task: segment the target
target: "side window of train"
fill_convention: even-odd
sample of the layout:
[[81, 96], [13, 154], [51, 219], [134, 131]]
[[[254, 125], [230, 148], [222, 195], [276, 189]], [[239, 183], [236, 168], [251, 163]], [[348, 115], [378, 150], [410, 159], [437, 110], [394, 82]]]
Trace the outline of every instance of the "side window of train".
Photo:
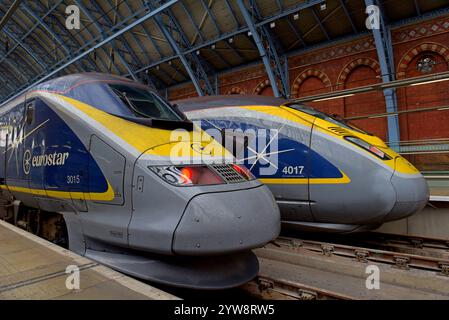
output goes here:
[[0, 135], [0, 148], [5, 148], [6, 146], [7, 139], [8, 129], [6, 125], [1, 124]]
[[26, 121], [28, 125], [30, 125], [32, 124], [34, 119], [35, 105], [35, 101], [33, 100], [29, 101], [27, 101], [26, 108]]

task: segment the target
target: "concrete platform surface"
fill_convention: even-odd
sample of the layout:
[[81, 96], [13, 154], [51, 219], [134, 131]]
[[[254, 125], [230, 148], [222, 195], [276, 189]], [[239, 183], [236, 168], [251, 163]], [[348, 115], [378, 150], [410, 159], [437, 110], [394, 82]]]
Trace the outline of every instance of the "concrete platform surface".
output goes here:
[[[124, 275], [40, 238], [0, 220], [0, 300], [7, 299], [52, 299], [99, 300], [161, 299], [165, 300], [178, 298], [158, 289]], [[66, 273], [68, 266], [76, 266], [79, 270], [79, 288], [72, 289], [76, 284], [75, 273], [71, 272]]]

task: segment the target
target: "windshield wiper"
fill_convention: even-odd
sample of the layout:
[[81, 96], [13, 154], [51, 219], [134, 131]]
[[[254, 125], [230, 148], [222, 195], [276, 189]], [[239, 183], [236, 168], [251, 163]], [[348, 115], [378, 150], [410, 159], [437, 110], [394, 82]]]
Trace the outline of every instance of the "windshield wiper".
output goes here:
[[113, 88], [113, 91], [121, 98], [125, 100], [128, 105], [128, 106], [134, 113], [139, 115], [145, 118], [148, 118], [153, 119], [153, 118], [137, 110], [134, 105], [128, 97], [127, 98], [126, 92], [122, 92], [118, 90]]

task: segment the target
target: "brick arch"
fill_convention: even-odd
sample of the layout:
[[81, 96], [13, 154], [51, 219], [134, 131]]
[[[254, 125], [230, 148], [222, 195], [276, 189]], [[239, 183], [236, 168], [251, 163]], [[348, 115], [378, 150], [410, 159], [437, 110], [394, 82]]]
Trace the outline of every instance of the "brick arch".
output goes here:
[[253, 92], [256, 95], [260, 95], [264, 89], [271, 86], [270, 82], [267, 78], [266, 80], [261, 81], [255, 88]]
[[298, 97], [300, 88], [302, 83], [308, 78], [311, 77], [316, 77], [320, 79], [322, 81], [326, 88], [330, 87], [331, 89], [332, 85], [331, 82], [328, 76], [323, 72], [319, 70], [310, 68], [304, 71], [297, 76], [293, 83], [292, 90], [292, 97]]
[[437, 43], [427, 42], [416, 46], [407, 52], [401, 59], [397, 68], [397, 79], [405, 78], [407, 69], [411, 61], [417, 56], [421, 53], [426, 52], [432, 52], [438, 54], [443, 57], [449, 65], [449, 48]]
[[226, 91], [225, 95], [240, 94], [245, 94], [245, 92], [242, 88], [238, 87], [232, 87], [230, 90]]
[[381, 76], [381, 70], [380, 65], [376, 60], [369, 58], [361, 58], [354, 60], [347, 64], [340, 73], [337, 83], [337, 89], [344, 89], [345, 84], [347, 79], [351, 73], [352, 72], [357, 68], [361, 66], [364, 66], [369, 67], [375, 71], [377, 75]]

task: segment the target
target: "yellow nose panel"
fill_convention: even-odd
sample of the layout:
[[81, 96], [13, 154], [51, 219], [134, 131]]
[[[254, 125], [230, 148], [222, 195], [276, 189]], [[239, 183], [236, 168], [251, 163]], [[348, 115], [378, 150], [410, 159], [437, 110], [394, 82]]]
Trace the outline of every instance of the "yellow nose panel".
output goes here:
[[395, 167], [396, 171], [405, 174], [418, 174], [421, 172], [408, 161], [404, 158], [400, 156], [396, 158], [396, 165]]

